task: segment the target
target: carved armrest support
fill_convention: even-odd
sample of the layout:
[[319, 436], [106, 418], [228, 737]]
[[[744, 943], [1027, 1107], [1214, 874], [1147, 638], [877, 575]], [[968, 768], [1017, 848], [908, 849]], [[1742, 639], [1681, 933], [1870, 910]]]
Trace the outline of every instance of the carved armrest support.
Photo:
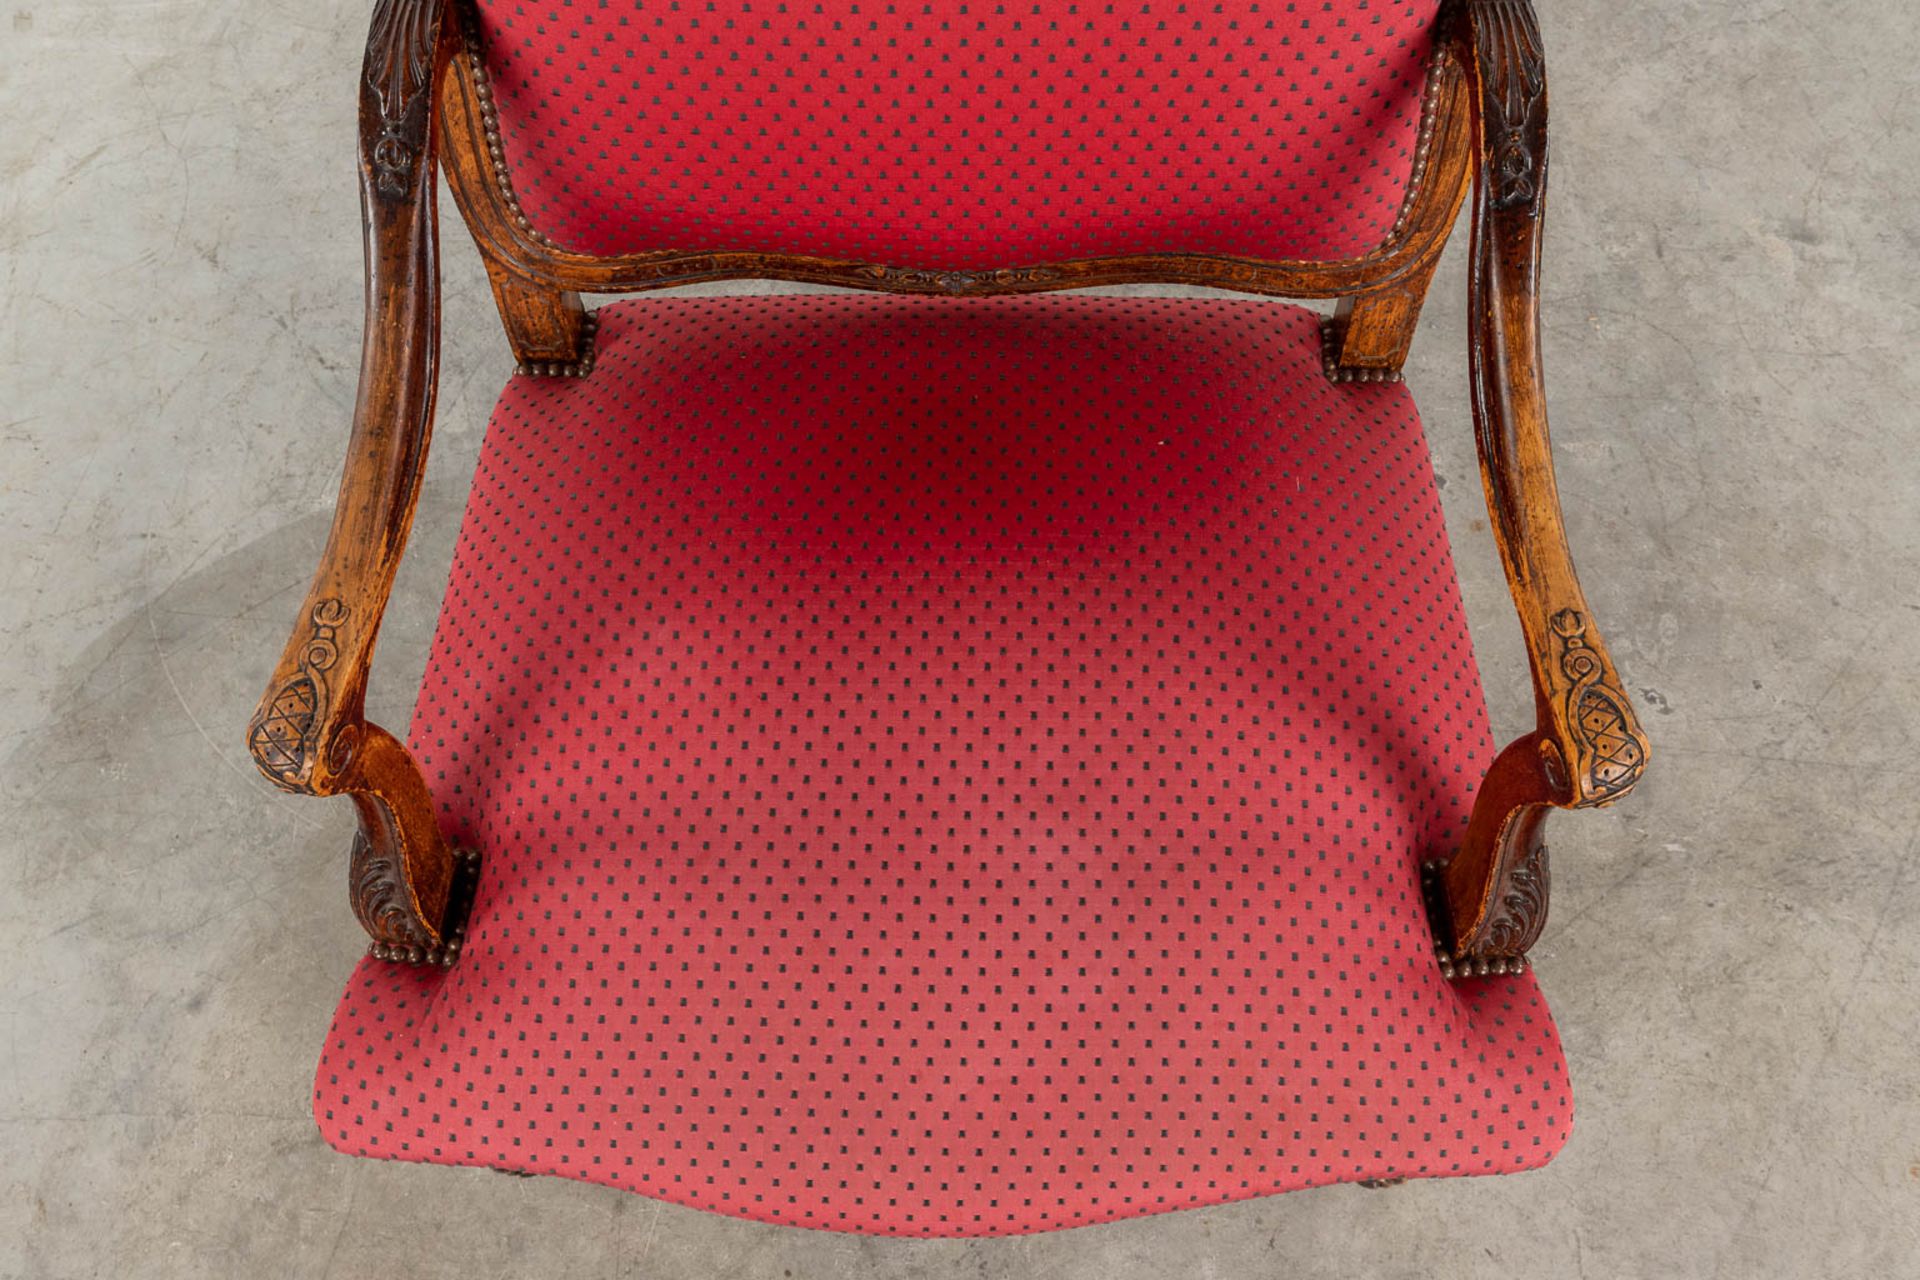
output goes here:
[[374, 12], [360, 89], [359, 153], [367, 271], [367, 307], [361, 376], [346, 464], [328, 542], [292, 635], [248, 730], [249, 752], [264, 775], [281, 788], [306, 795], [352, 795], [362, 821], [351, 872], [355, 909], [379, 947], [440, 957], [454, 860], [435, 823], [432, 803], [417, 766], [398, 739], [363, 718], [364, 693], [372, 652], [417, 502], [433, 422], [439, 319], [433, 86], [454, 48], [445, 0], [379, 0]]
[[1547, 169], [1547, 87], [1540, 31], [1529, 0], [1460, 0], [1449, 10], [1447, 38], [1470, 83], [1476, 164], [1469, 300], [1471, 388], [1482, 475], [1495, 534], [1527, 643], [1538, 707], [1537, 729], [1503, 750], [1482, 784], [1463, 846], [1440, 875], [1445, 909], [1437, 921], [1443, 946], [1455, 960], [1518, 958], [1534, 942], [1546, 917], [1547, 869], [1541, 831], [1546, 809], [1597, 806], [1619, 799], [1638, 781], [1648, 760], [1648, 743], [1582, 594], [1566, 540], [1551, 457], [1541, 365], [1538, 284]]

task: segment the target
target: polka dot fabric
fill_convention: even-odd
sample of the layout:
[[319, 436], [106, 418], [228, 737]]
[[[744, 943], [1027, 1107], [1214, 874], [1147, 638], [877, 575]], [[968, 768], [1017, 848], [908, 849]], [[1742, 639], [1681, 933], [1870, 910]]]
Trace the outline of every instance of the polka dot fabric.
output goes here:
[[1433, 961], [1416, 865], [1457, 841], [1492, 746], [1420, 424], [1402, 386], [1329, 384], [1312, 313], [1275, 303], [1056, 296], [992, 299], [831, 296], [637, 300], [605, 309], [590, 378], [512, 380], [490, 424], [411, 735], [452, 837], [484, 854], [465, 954], [446, 974], [366, 960], [345, 992], [317, 1075], [316, 1116], [329, 1143], [362, 1155], [562, 1174], [753, 1219], [886, 1235], [998, 1234], [1064, 1227], [1346, 1180], [1507, 1172], [1545, 1163], [1565, 1140], [1572, 1115], [1561, 1050], [1532, 974], [1447, 984]]
[[852, 3], [836, 0], [478, 0], [479, 19], [511, 181], [533, 223], [566, 249], [601, 255], [657, 250], [792, 252], [931, 269], [978, 269], [1073, 258], [1156, 252], [1218, 253], [1268, 259], [1336, 259], [1364, 255], [1388, 236], [1408, 185], [1437, 0], [1209, 0], [1205, 3]]

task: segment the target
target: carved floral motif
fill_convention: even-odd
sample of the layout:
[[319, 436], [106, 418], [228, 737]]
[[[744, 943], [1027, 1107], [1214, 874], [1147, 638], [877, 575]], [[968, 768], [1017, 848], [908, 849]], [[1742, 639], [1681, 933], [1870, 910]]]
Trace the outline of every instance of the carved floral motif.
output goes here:
[[326, 598], [316, 603], [308, 616], [313, 629], [301, 653], [298, 674], [283, 684], [257, 716], [249, 732], [249, 748], [259, 768], [276, 783], [294, 789], [302, 789], [328, 705], [329, 689], [325, 674], [338, 662], [337, 634], [349, 614], [348, 607], [338, 598]]
[[1550, 626], [1561, 644], [1559, 669], [1570, 683], [1564, 698], [1566, 720], [1574, 735], [1578, 756], [1575, 766], [1593, 798], [1605, 799], [1625, 791], [1637, 780], [1645, 765], [1645, 754], [1632, 728], [1632, 718], [1615, 692], [1602, 683], [1604, 671], [1595, 651], [1586, 640], [1587, 621], [1579, 611], [1564, 608], [1550, 618]]
[[1058, 278], [1059, 271], [1048, 267], [1039, 267], [977, 271], [935, 271], [874, 265], [863, 269], [867, 276], [891, 288], [930, 288], [949, 293], [963, 293], [983, 289], [1049, 282]]

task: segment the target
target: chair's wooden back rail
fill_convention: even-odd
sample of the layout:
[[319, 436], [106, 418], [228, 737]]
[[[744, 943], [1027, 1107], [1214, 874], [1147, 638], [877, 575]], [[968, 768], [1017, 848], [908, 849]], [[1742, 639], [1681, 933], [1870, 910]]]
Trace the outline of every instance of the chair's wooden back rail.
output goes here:
[[1541, 714], [1537, 729], [1503, 752], [1483, 784], [1463, 850], [1435, 878], [1446, 898], [1436, 922], [1449, 956], [1502, 963], [1525, 952], [1545, 911], [1545, 864], [1538, 833], [1545, 806], [1603, 803], [1625, 792], [1645, 765], [1646, 745], [1574, 580], [1552, 476], [1540, 379], [1537, 280], [1545, 174], [1545, 78], [1529, 0], [1452, 0], [1444, 11], [1406, 198], [1394, 230], [1375, 252], [1343, 261], [1266, 261], [1163, 253], [958, 272], [780, 254], [666, 250], [604, 259], [561, 250], [530, 224], [512, 192], [473, 21], [458, 0], [377, 0], [361, 83], [360, 158], [367, 235], [368, 311], [360, 393], [333, 530], [298, 623], [248, 733], [254, 759], [278, 786], [312, 795], [352, 794], [362, 817], [351, 869], [355, 908], [383, 956], [449, 960], [447, 907], [456, 861], [438, 831], [429, 792], [406, 748], [363, 716], [363, 695], [375, 637], [413, 514], [432, 425], [438, 330], [436, 163], [441, 160], [493, 286], [511, 343], [524, 368], [552, 374], [590, 369], [592, 322], [578, 297], [740, 277], [771, 278], [917, 294], [982, 295], [1146, 282], [1208, 285], [1252, 293], [1341, 300], [1329, 328], [1328, 373], [1338, 378], [1396, 376], [1438, 261], [1470, 183], [1475, 186], [1472, 357], [1476, 427], [1494, 528], [1528, 641]]
[[691, 283], [741, 278], [775, 279], [909, 294], [979, 296], [1141, 283], [1188, 284], [1273, 296], [1380, 300], [1380, 305], [1362, 309], [1357, 342], [1333, 348], [1338, 363], [1353, 368], [1398, 370], [1419, 308], [1470, 182], [1469, 116], [1464, 78], [1446, 54], [1437, 55], [1423, 102], [1413, 166], [1400, 215], [1386, 242], [1363, 257], [1330, 261], [1266, 261], [1210, 255], [1154, 254], [1015, 265], [996, 270], [958, 271], [774, 253], [665, 250], [604, 258], [567, 251], [541, 234], [525, 215], [511, 186], [485, 65], [469, 15], [463, 27], [463, 56], [447, 69], [441, 89], [444, 158], [450, 186], [488, 268], [515, 355], [527, 366], [578, 361], [584, 354], [578, 293], [628, 293]]

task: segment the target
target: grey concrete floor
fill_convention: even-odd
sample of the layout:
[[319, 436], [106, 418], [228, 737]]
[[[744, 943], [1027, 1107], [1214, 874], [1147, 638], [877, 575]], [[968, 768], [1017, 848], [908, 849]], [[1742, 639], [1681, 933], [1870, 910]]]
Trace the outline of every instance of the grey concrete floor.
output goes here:
[[[311, 1067], [339, 985], [362, 945], [343, 898], [348, 806], [280, 797], [249, 768], [240, 737], [321, 546], [355, 387], [361, 300], [351, 112], [366, 0], [16, 0], [0, 18], [0, 344], [0, 1276], [616, 1275], [654, 1277], [1920, 1276], [1920, 772], [1920, 461], [1920, 272], [1920, 39], [1904, 0], [1541, 1], [1555, 81], [1555, 172], [1546, 289], [1553, 418], [1570, 529], [1595, 610], [1646, 713], [1659, 758], [1638, 794], [1615, 810], [1554, 820], [1556, 910], [1537, 959], [1568, 1043], [1581, 1118], [1570, 1147], [1549, 1169], [1521, 1177], [1315, 1192], [1008, 1242], [887, 1242], [752, 1225], [579, 1184], [350, 1160], [323, 1147], [308, 1115]], [[450, 224], [440, 429], [415, 541], [386, 629], [371, 711], [404, 723], [485, 414], [509, 364], [475, 256]], [[1465, 401], [1461, 253], [1452, 254], [1410, 369], [1433, 439], [1498, 726], [1518, 732], [1529, 714], [1520, 649], [1481, 509]]]

